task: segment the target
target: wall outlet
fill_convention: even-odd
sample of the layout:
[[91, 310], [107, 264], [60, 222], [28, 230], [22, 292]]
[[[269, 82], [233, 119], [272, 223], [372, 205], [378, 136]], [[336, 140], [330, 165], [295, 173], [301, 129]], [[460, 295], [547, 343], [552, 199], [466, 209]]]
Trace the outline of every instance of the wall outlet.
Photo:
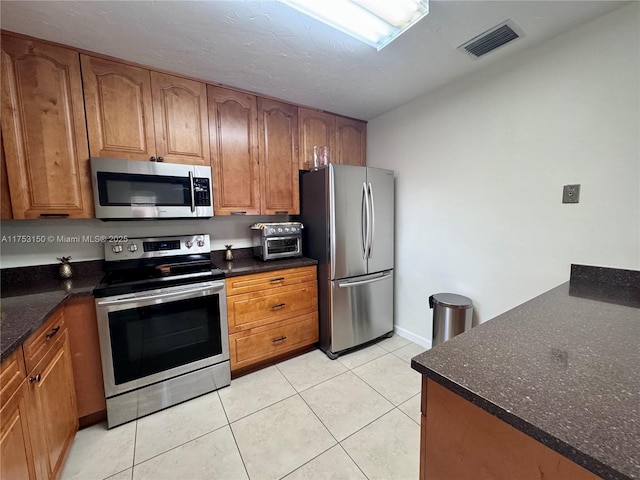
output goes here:
[[575, 184], [573, 185], [564, 185], [563, 192], [562, 203], [579, 203], [580, 189], [580, 184]]

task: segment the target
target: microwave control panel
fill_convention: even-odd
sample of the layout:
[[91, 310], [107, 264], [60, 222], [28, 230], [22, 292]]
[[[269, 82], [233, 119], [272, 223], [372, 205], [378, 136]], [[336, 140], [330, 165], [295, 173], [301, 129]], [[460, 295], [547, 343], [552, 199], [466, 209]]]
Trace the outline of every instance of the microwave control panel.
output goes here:
[[194, 196], [195, 206], [211, 206], [210, 183], [208, 178], [203, 178], [197, 177], [193, 178], [193, 182]]

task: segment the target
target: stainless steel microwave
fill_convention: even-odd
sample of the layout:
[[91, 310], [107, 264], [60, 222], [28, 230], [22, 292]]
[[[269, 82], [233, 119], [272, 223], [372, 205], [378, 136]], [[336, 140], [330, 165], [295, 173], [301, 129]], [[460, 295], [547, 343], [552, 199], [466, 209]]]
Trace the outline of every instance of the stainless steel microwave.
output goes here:
[[107, 158], [92, 157], [90, 158], [96, 218], [107, 220], [138, 219], [204, 218], [213, 217], [212, 175], [210, 167], [202, 166], [126, 160]]

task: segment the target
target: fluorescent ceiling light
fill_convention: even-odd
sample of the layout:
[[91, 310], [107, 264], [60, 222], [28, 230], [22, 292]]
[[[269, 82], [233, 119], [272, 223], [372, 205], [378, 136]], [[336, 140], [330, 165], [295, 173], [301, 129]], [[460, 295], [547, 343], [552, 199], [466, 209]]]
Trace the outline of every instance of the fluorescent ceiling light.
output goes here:
[[343, 32], [380, 50], [421, 19], [428, 14], [428, 0], [281, 0], [282, 3], [291, 7], [302, 13]]

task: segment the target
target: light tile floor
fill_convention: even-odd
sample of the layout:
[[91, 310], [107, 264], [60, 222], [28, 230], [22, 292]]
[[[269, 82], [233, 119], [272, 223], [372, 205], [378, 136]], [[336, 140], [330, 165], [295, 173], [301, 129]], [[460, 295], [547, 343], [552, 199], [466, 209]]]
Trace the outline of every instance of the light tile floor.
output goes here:
[[419, 470], [420, 375], [409, 367], [410, 359], [425, 349], [397, 335], [332, 361], [318, 349], [232, 381], [230, 386], [108, 431], [105, 422], [79, 431], [72, 446], [61, 476], [63, 480], [113, 480], [288, 479], [417, 479]]

